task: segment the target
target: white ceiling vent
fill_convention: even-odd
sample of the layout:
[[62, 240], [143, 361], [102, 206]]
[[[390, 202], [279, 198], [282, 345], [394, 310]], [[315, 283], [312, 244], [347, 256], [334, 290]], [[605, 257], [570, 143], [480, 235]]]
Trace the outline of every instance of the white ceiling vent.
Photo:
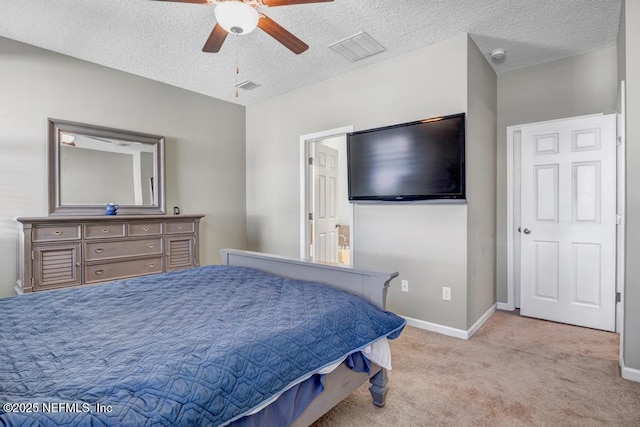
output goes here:
[[328, 46], [330, 48], [350, 61], [355, 62], [382, 52], [386, 50], [382, 45], [373, 38], [367, 32], [360, 32], [352, 36], [346, 38]]
[[259, 85], [251, 81], [247, 80], [246, 80], [236, 84], [235, 87], [240, 89], [247, 90], [251, 90], [259, 86]]

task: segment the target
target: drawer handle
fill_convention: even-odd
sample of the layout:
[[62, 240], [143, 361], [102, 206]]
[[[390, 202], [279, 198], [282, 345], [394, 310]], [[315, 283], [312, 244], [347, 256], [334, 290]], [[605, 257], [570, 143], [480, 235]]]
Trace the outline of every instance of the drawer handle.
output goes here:
[[62, 231], [57, 230], [52, 233], [57, 236], [58, 236], [62, 234]]
[[148, 248], [154, 248], [155, 246], [155, 244], [148, 244]]
[[98, 249], [95, 249], [95, 252], [99, 254], [104, 252], [104, 250], [100, 248], [96, 248]]
[[143, 231], [149, 231], [149, 227], [148, 226], [144, 226], [146, 227], [143, 227]]
[[155, 265], [154, 263], [150, 263], [149, 265], [148, 263], [148, 268], [152, 268], [156, 266]]
[[177, 229], [182, 230], [183, 228], [183, 226], [182, 225], [178, 225], [177, 228]]
[[105, 270], [100, 269], [102, 270], [96, 270], [95, 273], [97, 275], [102, 275], [104, 271]]
[[104, 234], [105, 233], [109, 233], [109, 229], [107, 228], [106, 228], [102, 230]]

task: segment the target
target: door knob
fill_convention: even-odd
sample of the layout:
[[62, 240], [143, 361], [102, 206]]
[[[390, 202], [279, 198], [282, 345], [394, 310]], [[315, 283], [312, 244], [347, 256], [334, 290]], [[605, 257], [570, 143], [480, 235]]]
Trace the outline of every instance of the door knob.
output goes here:
[[531, 230], [530, 230], [527, 228], [526, 228], [522, 231], [526, 234], [531, 234]]

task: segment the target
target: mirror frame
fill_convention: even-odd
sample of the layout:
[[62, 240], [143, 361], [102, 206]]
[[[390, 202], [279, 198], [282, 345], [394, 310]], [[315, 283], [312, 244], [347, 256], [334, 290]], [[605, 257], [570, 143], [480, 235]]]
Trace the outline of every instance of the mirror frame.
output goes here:
[[60, 179], [60, 132], [76, 133], [96, 137], [109, 138], [156, 145], [156, 153], [154, 165], [157, 196], [154, 205], [141, 206], [135, 205], [120, 205], [118, 213], [122, 215], [165, 214], [165, 153], [164, 146], [165, 138], [161, 136], [98, 126], [68, 121], [49, 118], [49, 143], [48, 147], [49, 175], [49, 215], [53, 216], [62, 215], [105, 215], [105, 205], [65, 205], [61, 204]]

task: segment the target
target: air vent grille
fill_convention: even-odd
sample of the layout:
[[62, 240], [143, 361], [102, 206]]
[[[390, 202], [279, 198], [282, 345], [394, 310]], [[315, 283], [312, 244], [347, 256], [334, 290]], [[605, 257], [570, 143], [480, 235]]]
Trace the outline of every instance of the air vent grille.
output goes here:
[[236, 84], [235, 87], [241, 89], [246, 90], [250, 90], [254, 89], [259, 86], [259, 85], [251, 81], [246, 80]]
[[328, 46], [328, 47], [352, 62], [355, 62], [382, 52], [386, 50], [384, 47], [366, 32], [360, 32], [352, 36], [346, 38]]

